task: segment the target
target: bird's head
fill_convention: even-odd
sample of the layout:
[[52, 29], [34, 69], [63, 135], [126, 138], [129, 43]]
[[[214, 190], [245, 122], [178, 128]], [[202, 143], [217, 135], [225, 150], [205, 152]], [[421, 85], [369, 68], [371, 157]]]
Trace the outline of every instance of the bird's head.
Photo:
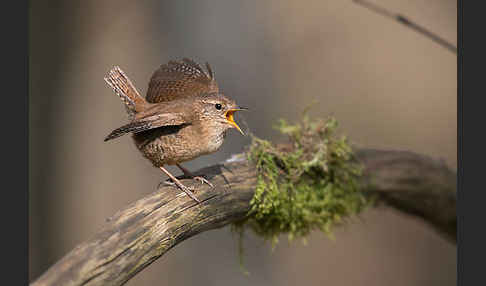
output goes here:
[[218, 94], [214, 93], [214, 94], [201, 95], [198, 102], [201, 111], [200, 114], [200, 119], [208, 125], [215, 127], [222, 131], [225, 131], [230, 128], [236, 128], [240, 133], [244, 135], [243, 131], [241, 129], [237, 124], [234, 119], [234, 112], [248, 109], [237, 105], [234, 101], [219, 93]]

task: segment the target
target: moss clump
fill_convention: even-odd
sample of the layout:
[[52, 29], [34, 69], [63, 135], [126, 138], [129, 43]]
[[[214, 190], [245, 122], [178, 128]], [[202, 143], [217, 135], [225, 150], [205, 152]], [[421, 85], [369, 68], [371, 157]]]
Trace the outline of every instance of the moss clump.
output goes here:
[[289, 241], [295, 238], [303, 238], [313, 230], [318, 229], [330, 236], [332, 226], [341, 222], [344, 218], [358, 213], [368, 204], [366, 198], [359, 190], [357, 178], [361, 175], [361, 166], [354, 160], [352, 150], [345, 136], [338, 137], [335, 132], [338, 125], [337, 120], [331, 117], [326, 120], [319, 120], [311, 121], [305, 113], [302, 121], [294, 125], [281, 120], [276, 128], [282, 133], [288, 136], [290, 142], [286, 145], [276, 146], [265, 140], [254, 137], [248, 153], [248, 159], [256, 165], [258, 176], [256, 191], [254, 196], [250, 203], [251, 208], [246, 219], [234, 225], [234, 230], [242, 233], [245, 226], [249, 227], [259, 235], [271, 241], [274, 247], [280, 234], [288, 234]]

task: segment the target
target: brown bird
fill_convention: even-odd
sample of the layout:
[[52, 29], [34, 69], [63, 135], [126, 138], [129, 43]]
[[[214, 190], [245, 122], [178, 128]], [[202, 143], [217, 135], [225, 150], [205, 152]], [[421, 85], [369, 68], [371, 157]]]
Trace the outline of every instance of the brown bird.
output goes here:
[[172, 182], [194, 200], [200, 202], [198, 198], [193, 194], [192, 189], [184, 185], [174, 176], [165, 169], [163, 165], [176, 165], [182, 170], [185, 176], [195, 179], [212, 186], [204, 177], [195, 176], [179, 164], [216, 151], [222, 145], [227, 129], [234, 128], [243, 133], [232, 117], [236, 111], [246, 109], [240, 107], [232, 100], [223, 95], [219, 89], [210, 66], [206, 63], [206, 70], [193, 60], [185, 58], [181, 61], [170, 61], [155, 71], [151, 78], [145, 100], [139, 93], [124, 72], [118, 67], [114, 67], [105, 79], [123, 101], [131, 122], [114, 130], [106, 137], [104, 141], [110, 140], [131, 132], [135, 144], [145, 157], [151, 161], [155, 167], [159, 168], [169, 177]]

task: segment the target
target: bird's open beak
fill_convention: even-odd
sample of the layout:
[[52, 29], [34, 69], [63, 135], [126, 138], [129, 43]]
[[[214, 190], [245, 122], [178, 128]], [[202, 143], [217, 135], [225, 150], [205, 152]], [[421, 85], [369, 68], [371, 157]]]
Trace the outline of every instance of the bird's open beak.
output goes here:
[[244, 134], [244, 133], [236, 123], [234, 120], [234, 114], [236, 111], [247, 110], [247, 108], [243, 107], [237, 107], [239, 108], [229, 109], [225, 114], [226, 118], [230, 125], [231, 125], [237, 129], [243, 136]]

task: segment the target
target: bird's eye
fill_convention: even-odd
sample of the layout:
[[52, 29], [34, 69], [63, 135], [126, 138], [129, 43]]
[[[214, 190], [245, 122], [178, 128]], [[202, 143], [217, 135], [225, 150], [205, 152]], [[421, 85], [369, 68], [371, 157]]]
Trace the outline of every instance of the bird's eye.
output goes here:
[[222, 109], [222, 105], [218, 103], [216, 105], [215, 103], [215, 107], [217, 110], [221, 110]]

